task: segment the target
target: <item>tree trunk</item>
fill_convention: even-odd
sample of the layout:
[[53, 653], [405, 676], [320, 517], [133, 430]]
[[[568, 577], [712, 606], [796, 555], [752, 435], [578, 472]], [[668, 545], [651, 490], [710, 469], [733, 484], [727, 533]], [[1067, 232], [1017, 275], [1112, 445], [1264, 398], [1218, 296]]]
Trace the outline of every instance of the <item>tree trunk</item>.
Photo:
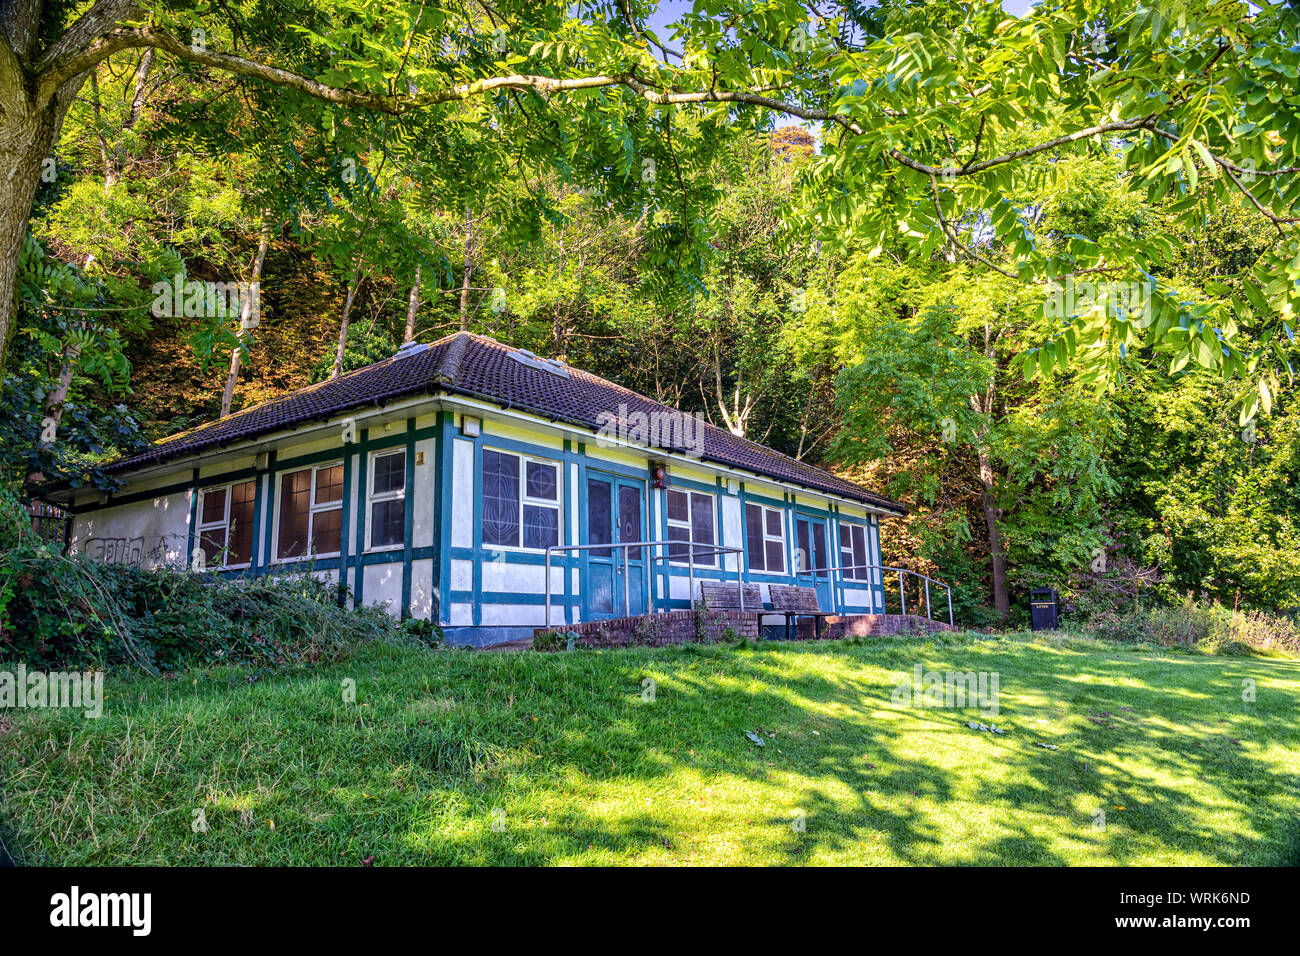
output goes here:
[[48, 177], [54, 174], [53, 164], [46, 163], [55, 134], [56, 116], [54, 111], [34, 115], [21, 91], [0, 90], [0, 369], [4, 368], [4, 360], [14, 327], [20, 269], [19, 258], [28, 227], [28, 220], [37, 188], [43, 174]]
[[[35, 194], [43, 175], [50, 179], [55, 173], [52, 154], [65, 114], [97, 61], [70, 53], [57, 58], [39, 75], [33, 67], [42, 37], [42, 18], [46, 6], [38, 0], [0, 0], [0, 372], [4, 369], [8, 346], [14, 329], [17, 306], [20, 255]], [[80, 42], [102, 34], [131, 10], [132, 0], [102, 0], [84, 14], [51, 48], [67, 37], [72, 39], [71, 48], [75, 50]]]
[[[154, 55], [154, 48], [148, 48], [144, 52], [136, 72], [131, 103], [127, 114], [121, 126], [121, 133], [129, 132], [135, 125], [141, 115], [145, 98], [145, 85], [151, 71]], [[112, 160], [106, 176], [106, 192], [110, 191], [122, 175], [126, 164], [126, 144], [124, 136], [119, 135], [112, 156]]]
[[271, 228], [269, 222], [264, 220], [259, 239], [259, 243], [250, 272], [250, 286], [249, 295], [242, 297], [240, 323], [237, 333], [238, 340], [232, 351], [229, 372], [224, 386], [220, 414], [221, 418], [230, 414], [234, 390], [241, 368], [247, 330], [254, 327], [252, 315], [252, 303], [255, 298], [260, 300], [260, 290], [254, 293], [253, 288], [260, 284], [264, 259], [268, 248]]
[[[46, 396], [41, 426], [41, 436], [38, 440], [38, 451], [50, 448], [57, 442], [57, 431], [60, 426], [66, 400], [82, 349], [81, 343], [75, 339], [70, 341], [64, 350], [59, 374], [55, 386]], [[43, 480], [43, 474], [37, 470], [27, 474], [27, 484], [35, 484]], [[75, 328], [84, 329], [88, 323], [83, 321], [76, 323]]]
[[403, 343], [415, 342], [415, 322], [420, 300], [419, 298], [421, 282], [421, 266], [417, 264], [409, 298]]
[[721, 416], [725, 426], [733, 435], [742, 438], [746, 437], [749, 420], [755, 406], [756, 396], [751, 394], [742, 395], [741, 383], [739, 377], [729, 406], [723, 383], [720, 362], [720, 350], [715, 343], [713, 366], [715, 381], [715, 395]]
[[995, 487], [995, 476], [991, 462], [985, 452], [981, 450], [978, 457], [981, 486], [981, 503], [989, 537], [989, 548], [991, 561], [994, 607], [1001, 618], [1005, 619], [1009, 613], [1010, 607], [1006, 573], [1007, 567], [1005, 548], [1001, 535], [999, 523], [1003, 511], [996, 506]]
[[331, 377], [338, 378], [342, 373], [347, 336], [349, 327], [350, 315], [358, 285], [358, 269], [354, 267], [351, 278], [349, 282], [340, 324], [340, 331], [335, 360]]
[[460, 331], [468, 331], [468, 305], [471, 277], [473, 269], [471, 257], [472, 225], [468, 206], [465, 211], [465, 232], [463, 274], [459, 304]]

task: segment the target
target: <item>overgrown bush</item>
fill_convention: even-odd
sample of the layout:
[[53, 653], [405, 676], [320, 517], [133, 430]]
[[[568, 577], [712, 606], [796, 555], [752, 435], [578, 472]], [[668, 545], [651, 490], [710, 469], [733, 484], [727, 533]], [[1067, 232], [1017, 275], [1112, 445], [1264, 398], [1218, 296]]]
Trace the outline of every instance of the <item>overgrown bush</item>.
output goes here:
[[6, 551], [21, 546], [25, 539], [33, 537], [31, 519], [24, 507], [22, 500], [14, 490], [7, 485], [0, 483], [0, 551]]
[[563, 631], [552, 629], [534, 635], [532, 646], [535, 651], [557, 651], [566, 650], [576, 645], [579, 636], [576, 631]]
[[401, 622], [400, 628], [403, 633], [414, 642], [426, 645], [431, 647], [445, 645], [445, 635], [441, 627], [431, 619], [417, 618], [411, 617]]
[[367, 641], [436, 643], [442, 636], [435, 624], [402, 626], [379, 608], [346, 609], [339, 606], [337, 587], [305, 575], [271, 579], [228, 579], [169, 569], [147, 570], [95, 562], [81, 556], [62, 556], [41, 546], [23, 546], [0, 555], [0, 657], [48, 668], [68, 669], [89, 666], [132, 666], [155, 672], [202, 664], [243, 662], [270, 667], [332, 661], [345, 657], [357, 643]]
[[1256, 611], [1235, 611], [1221, 604], [1188, 599], [1179, 604], [1124, 610], [1108, 609], [1092, 614], [1084, 628], [1095, 637], [1128, 642], [1150, 642], [1165, 645], [1199, 645], [1220, 653], [1242, 652], [1246, 648], [1300, 654], [1300, 631], [1295, 622], [1285, 616]]

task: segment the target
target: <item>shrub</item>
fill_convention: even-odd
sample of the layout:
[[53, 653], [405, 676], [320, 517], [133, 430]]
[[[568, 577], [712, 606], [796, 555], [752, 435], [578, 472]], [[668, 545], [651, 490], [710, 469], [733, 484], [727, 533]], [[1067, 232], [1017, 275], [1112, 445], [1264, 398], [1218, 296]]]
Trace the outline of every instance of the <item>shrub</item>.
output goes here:
[[576, 645], [579, 636], [576, 631], [549, 630], [534, 635], [533, 642], [533, 649], [537, 651], [556, 651], [567, 650]]
[[1126, 642], [1150, 642], [1165, 645], [1200, 645], [1219, 654], [1244, 653], [1246, 649], [1283, 651], [1292, 654], [1300, 654], [1300, 630], [1288, 617], [1259, 611], [1235, 611], [1220, 604], [1187, 599], [1178, 605], [1158, 606], [1123, 611], [1111, 608], [1096, 612], [1088, 620], [1084, 630], [1097, 637]]
[[415, 618], [408, 618], [401, 622], [400, 628], [403, 633], [414, 642], [432, 647], [445, 645], [445, 635], [441, 627], [431, 619]]
[[31, 521], [19, 496], [10, 488], [0, 484], [0, 549], [8, 550], [22, 545], [24, 539], [33, 537]]
[[62, 556], [42, 546], [24, 546], [0, 555], [0, 657], [49, 668], [127, 665], [154, 672], [198, 664], [245, 662], [265, 666], [287, 666], [342, 659], [358, 642], [380, 640], [407, 643], [420, 638], [425, 625], [404, 627], [379, 608], [346, 609], [339, 606], [337, 587], [306, 575], [267, 579], [240, 579], [168, 569], [144, 570], [121, 565], [101, 564], [80, 556]]

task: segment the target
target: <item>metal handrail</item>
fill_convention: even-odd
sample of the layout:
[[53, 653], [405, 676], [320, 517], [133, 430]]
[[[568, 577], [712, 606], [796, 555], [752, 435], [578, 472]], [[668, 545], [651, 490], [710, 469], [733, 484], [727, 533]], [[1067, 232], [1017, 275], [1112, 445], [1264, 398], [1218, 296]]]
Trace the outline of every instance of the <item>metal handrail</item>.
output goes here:
[[[661, 554], [657, 556], [651, 553], [649, 561], [678, 560], [685, 556], [688, 567], [690, 603], [694, 606], [695, 557], [719, 554], [743, 554], [743, 548], [717, 545], [695, 545], [689, 542], [658, 540], [657, 541], [617, 542], [577, 545], [562, 545], [548, 546], [545, 553], [545, 628], [551, 628], [551, 553], [559, 551], [610, 550], [617, 548], [622, 549], [625, 615], [630, 616], [629, 548], [678, 548], [688, 551], [686, 555]], [[739, 588], [739, 611], [744, 612], [743, 561], [737, 560], [737, 581]], [[721, 570], [725, 573], [725, 561], [721, 563]], [[649, 600], [653, 606], [653, 595]], [[565, 567], [566, 576], [570, 570]]]
[[796, 577], [803, 575], [828, 574], [840, 571], [842, 580], [844, 571], [861, 570], [875, 570], [897, 572], [899, 579], [900, 603], [900, 613], [906, 615], [906, 600], [902, 575], [907, 574], [925, 580], [926, 613], [927, 619], [932, 619], [930, 591], [930, 584], [932, 583], [944, 588], [947, 594], [950, 626], [955, 626], [952, 604], [952, 591], [950, 586], [943, 582], [912, 570], [889, 566], [868, 564], [815, 568], [795, 571]]

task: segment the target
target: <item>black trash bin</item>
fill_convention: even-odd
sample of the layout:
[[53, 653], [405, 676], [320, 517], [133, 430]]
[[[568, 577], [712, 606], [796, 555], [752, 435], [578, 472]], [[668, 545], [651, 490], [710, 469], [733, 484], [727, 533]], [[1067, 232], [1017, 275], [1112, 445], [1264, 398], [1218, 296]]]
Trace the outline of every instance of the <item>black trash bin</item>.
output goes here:
[[1040, 630], [1057, 629], [1058, 625], [1058, 599], [1057, 592], [1050, 588], [1039, 588], [1031, 590], [1031, 628], [1036, 631]]

